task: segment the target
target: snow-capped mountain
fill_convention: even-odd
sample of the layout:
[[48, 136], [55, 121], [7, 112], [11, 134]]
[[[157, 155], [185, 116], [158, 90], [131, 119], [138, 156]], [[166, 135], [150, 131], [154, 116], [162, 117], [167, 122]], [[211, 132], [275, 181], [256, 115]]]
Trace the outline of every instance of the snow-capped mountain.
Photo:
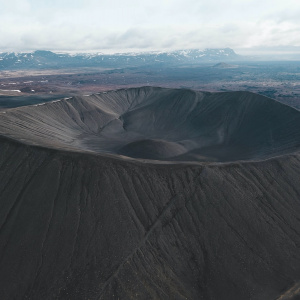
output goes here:
[[243, 59], [230, 48], [225, 48], [223, 49], [211, 49], [199, 50], [195, 49], [187, 50], [180, 50], [168, 52], [135, 53], [109, 54], [62, 54], [49, 51], [40, 50], [30, 53], [0, 53], [0, 69], [15, 69], [38, 68], [54, 68], [77, 67], [111, 67], [115, 68], [126, 67], [132, 67], [146, 65], [166, 65], [191, 64], [208, 62], [229, 61], [235, 61]]

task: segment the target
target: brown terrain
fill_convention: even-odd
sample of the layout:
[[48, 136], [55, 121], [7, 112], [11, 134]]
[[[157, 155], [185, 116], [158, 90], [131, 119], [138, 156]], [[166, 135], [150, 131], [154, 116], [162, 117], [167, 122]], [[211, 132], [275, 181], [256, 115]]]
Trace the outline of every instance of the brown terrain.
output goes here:
[[9, 96], [50, 95], [78, 95], [89, 94], [122, 88], [145, 86], [153, 86], [175, 88], [189, 88], [195, 90], [216, 92], [221, 91], [248, 91], [261, 94], [295, 107], [300, 109], [300, 69], [297, 64], [293, 67], [293, 63], [287, 64], [286, 70], [279, 66], [270, 64], [265, 65], [235, 65], [229, 68], [217, 67], [214, 64], [195, 67], [167, 68], [147, 67], [116, 69], [91, 68], [36, 70], [0, 71], [0, 95]]

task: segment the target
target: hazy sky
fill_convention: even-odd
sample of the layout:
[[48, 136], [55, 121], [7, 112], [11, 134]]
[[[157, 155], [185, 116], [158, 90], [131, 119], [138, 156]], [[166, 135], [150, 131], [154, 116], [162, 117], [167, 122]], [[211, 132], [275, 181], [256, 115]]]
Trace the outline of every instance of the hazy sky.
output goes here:
[[0, 52], [7, 51], [21, 51], [43, 49], [61, 51], [86, 51], [117, 52], [141, 50], [146, 51], [171, 49], [231, 47], [241, 53], [249, 53], [253, 50], [257, 51], [266, 50], [289, 50], [291, 46], [298, 46], [292, 51], [300, 51], [300, 0], [294, 0], [158, 0], [58, 0], [0, 0]]

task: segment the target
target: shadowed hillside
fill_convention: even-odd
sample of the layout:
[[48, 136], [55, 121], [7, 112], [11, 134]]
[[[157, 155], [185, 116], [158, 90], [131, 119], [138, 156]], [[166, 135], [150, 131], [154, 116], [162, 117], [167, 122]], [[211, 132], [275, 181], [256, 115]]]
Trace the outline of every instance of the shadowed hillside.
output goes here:
[[[0, 299], [229, 299], [297, 299], [297, 290], [300, 280], [300, 234], [299, 181], [300, 159], [298, 152], [300, 112], [265, 97], [243, 92], [212, 94], [189, 91], [150, 88], [115, 91], [87, 97], [68, 99], [42, 105], [12, 109], [0, 114], [0, 284]], [[213, 163], [209, 159], [221, 161], [235, 160], [235, 162]], [[251, 161], [238, 161], [241, 157]]]

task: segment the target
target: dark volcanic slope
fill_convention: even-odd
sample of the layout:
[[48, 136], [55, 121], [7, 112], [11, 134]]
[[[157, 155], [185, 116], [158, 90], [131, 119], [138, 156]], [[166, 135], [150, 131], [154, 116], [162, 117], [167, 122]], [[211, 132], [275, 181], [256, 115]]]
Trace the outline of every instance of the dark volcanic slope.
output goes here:
[[[206, 163], [157, 164], [87, 152], [113, 149], [139, 157], [139, 143], [149, 159], [153, 154], [163, 159], [169, 153], [179, 158], [185, 148], [183, 127], [188, 128], [186, 140], [197, 145], [199, 136], [216, 141], [218, 136], [208, 129], [196, 137], [197, 128], [220, 128], [222, 121], [215, 125], [208, 117], [202, 121], [195, 116], [205, 110], [209, 115], [218, 110], [220, 120], [234, 125], [225, 127], [235, 135], [224, 135], [230, 147], [238, 146], [238, 138], [251, 146], [251, 158], [297, 150], [297, 132], [290, 123], [297, 127], [298, 112], [264, 97], [260, 97], [262, 109], [259, 113], [259, 101], [251, 94], [238, 93], [228, 94], [205, 94], [188, 91], [160, 90], [149, 88], [114, 92], [34, 107], [10, 110], [1, 116], [0, 161], [0, 299], [174, 299], [241, 300], [296, 299], [300, 280], [300, 233], [299, 181], [300, 157], [297, 152], [263, 161], [240, 162], [220, 164]], [[254, 117], [261, 129], [251, 133], [250, 120]], [[231, 112], [230, 100], [237, 104], [242, 101], [244, 110], [236, 108], [235, 113]], [[131, 141], [120, 144], [121, 126]], [[271, 123], [280, 131], [272, 131], [272, 137], [264, 142]], [[174, 101], [157, 101], [160, 92]], [[164, 107], [174, 107], [164, 116], [158, 117]], [[285, 124], [276, 110], [278, 106], [282, 115], [288, 114]], [[242, 117], [231, 122], [224, 116], [232, 117], [237, 114]], [[176, 121], [176, 135], [171, 129], [171, 120]], [[261, 115], [268, 109], [271, 117]], [[226, 114], [218, 107], [228, 107]], [[290, 128], [290, 135], [285, 135], [285, 128]], [[175, 117], [174, 110], [184, 118]], [[181, 111], [176, 101], [183, 103]], [[115, 142], [111, 134], [115, 132], [117, 137]], [[217, 105], [217, 100], [228, 105]], [[242, 139], [242, 133], [247, 133], [247, 138]], [[202, 152], [191, 155], [209, 155]], [[147, 103], [143, 101], [145, 94], [148, 98]], [[105, 149], [105, 137], [109, 144]], [[174, 135], [183, 139], [176, 141]], [[156, 152], [149, 151], [153, 146]], [[212, 149], [219, 150], [211, 144]]]
[[3, 114], [0, 120], [0, 134], [32, 144], [67, 149], [120, 154], [131, 157], [163, 160], [216, 161], [229, 161], [245, 159], [259, 159], [292, 152], [298, 149], [300, 145], [300, 114], [297, 110], [268, 98], [251, 93], [243, 92], [221, 93], [205, 93], [186, 90], [178, 90], [144, 87], [146, 88], [120, 90], [101, 94], [75, 98], [10, 110]]

